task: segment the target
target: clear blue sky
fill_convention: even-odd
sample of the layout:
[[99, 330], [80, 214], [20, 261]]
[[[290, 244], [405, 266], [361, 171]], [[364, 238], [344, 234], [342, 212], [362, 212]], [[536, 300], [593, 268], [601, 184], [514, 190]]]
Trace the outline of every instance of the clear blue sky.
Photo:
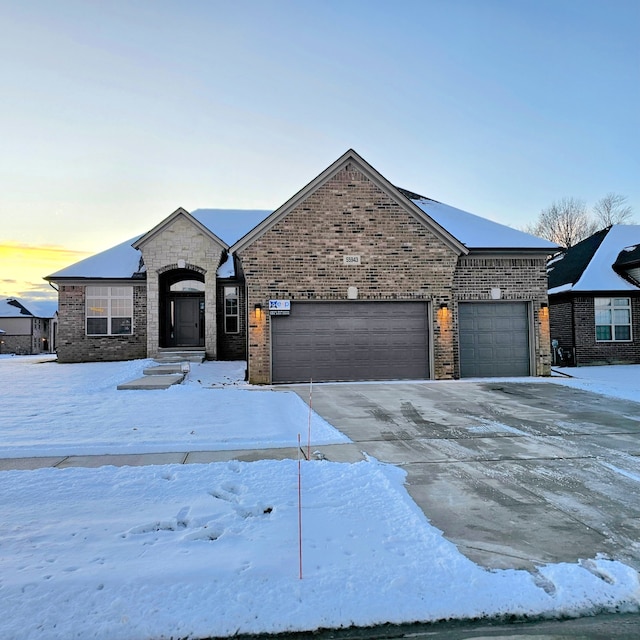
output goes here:
[[178, 207], [276, 208], [347, 150], [352, 147], [394, 184], [516, 227], [531, 222], [543, 207], [566, 195], [592, 203], [609, 191], [626, 195], [640, 220], [640, 0], [319, 0], [313, 1], [23, 0], [2, 2], [0, 25], [0, 242], [96, 252], [149, 229]]

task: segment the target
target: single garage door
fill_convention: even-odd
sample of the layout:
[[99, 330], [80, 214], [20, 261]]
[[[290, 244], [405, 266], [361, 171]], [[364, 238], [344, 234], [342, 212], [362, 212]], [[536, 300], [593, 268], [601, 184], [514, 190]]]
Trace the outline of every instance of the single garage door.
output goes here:
[[290, 316], [271, 316], [272, 355], [272, 382], [344, 381], [406, 379], [424, 379], [428, 377], [428, 330], [427, 307], [426, 302], [292, 302]]
[[529, 318], [527, 303], [497, 302], [493, 303], [459, 303], [459, 332], [461, 377], [524, 376], [530, 376]]

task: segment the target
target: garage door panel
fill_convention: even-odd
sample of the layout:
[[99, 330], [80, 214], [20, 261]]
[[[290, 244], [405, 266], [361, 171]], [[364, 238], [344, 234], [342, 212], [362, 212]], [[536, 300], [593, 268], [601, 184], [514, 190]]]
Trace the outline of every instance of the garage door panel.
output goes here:
[[428, 337], [427, 307], [425, 302], [312, 302], [308, 303], [292, 303], [291, 316], [272, 316], [272, 378], [274, 382], [289, 382], [333, 380], [357, 380], [412, 379], [428, 377]]
[[527, 303], [497, 303], [459, 303], [459, 314], [460, 368], [462, 377], [523, 376], [530, 376], [529, 333], [529, 320]]

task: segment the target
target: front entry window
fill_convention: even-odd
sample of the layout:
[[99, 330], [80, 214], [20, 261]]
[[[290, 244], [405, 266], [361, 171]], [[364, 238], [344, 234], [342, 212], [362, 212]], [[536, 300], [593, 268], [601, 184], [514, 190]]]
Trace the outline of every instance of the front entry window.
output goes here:
[[238, 287], [225, 286], [224, 289], [224, 296], [225, 304], [224, 311], [225, 333], [239, 333], [239, 315], [238, 292]]
[[204, 283], [196, 280], [181, 280], [170, 285], [170, 292], [180, 292], [184, 293], [197, 292], [204, 292]]

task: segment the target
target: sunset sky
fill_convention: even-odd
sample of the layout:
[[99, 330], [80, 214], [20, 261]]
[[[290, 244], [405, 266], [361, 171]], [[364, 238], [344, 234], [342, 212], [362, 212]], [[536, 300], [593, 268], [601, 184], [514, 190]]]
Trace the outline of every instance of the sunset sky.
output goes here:
[[608, 192], [624, 194], [640, 220], [640, 3], [636, 0], [242, 0], [109, 0], [25, 0], [3, 3], [0, 24], [0, 297], [41, 298], [56, 294], [41, 277], [151, 228], [178, 207], [275, 209], [349, 148], [353, 148], [394, 184], [511, 226], [522, 227], [553, 201], [569, 195], [591, 204]]

